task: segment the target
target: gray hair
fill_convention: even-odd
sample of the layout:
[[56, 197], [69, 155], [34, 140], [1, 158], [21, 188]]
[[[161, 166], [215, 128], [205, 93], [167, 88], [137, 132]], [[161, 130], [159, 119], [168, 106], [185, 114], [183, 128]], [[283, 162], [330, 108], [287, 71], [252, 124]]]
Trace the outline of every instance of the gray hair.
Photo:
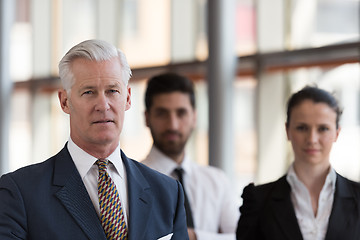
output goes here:
[[78, 58], [82, 58], [99, 62], [102, 61], [106, 61], [116, 57], [118, 58], [120, 63], [122, 75], [122, 79], [126, 87], [132, 74], [131, 70], [127, 61], [124, 53], [120, 50], [106, 41], [98, 40], [92, 39], [94, 40], [87, 40], [80, 43], [71, 48], [64, 56], [59, 63], [59, 74], [63, 87], [66, 91], [70, 91], [71, 88], [74, 83], [74, 76], [71, 69], [71, 65], [74, 60]]

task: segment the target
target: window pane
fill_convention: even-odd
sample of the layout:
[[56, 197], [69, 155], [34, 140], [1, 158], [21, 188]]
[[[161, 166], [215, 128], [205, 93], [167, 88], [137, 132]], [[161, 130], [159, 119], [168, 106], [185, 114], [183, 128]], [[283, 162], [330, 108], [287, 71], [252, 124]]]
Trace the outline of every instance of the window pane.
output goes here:
[[31, 33], [30, 12], [29, 1], [23, 0], [17, 0], [16, 3], [15, 20], [12, 27], [11, 31], [10, 62], [10, 73], [12, 81], [22, 81], [30, 79], [32, 75], [32, 46]]
[[145, 0], [125, 0], [123, 4], [123, 9], [121, 13], [119, 13], [122, 18], [123, 23], [119, 32], [119, 46], [124, 51], [131, 66], [134, 67], [168, 64], [170, 60], [170, 1], [166, 0], [155, 0], [151, 1]]
[[256, 38], [256, 12], [255, 5], [253, 0], [237, 0], [236, 17], [236, 53], [239, 55], [247, 55], [254, 54], [256, 50], [256, 44], [255, 46]]
[[292, 48], [304, 48], [322, 46], [342, 42], [359, 41], [359, 9], [360, 0], [355, 0], [292, 0], [291, 17], [291, 44]]
[[[25, 90], [20, 90], [13, 93], [12, 97], [10, 126], [9, 135], [9, 170], [12, 171], [29, 164], [30, 162], [32, 152], [31, 145], [31, 130], [30, 109], [29, 111], [30, 103], [30, 95], [29, 91]], [[18, 150], [21, 149], [21, 151]]]
[[73, 46], [78, 43], [82, 41], [96, 37], [96, 20], [97, 22], [96, 1], [94, 0], [63, 0], [60, 8], [56, 14], [60, 14], [61, 29], [58, 29], [58, 35], [61, 36], [61, 51], [60, 58]]
[[236, 79], [234, 83], [234, 132], [235, 140], [234, 144], [235, 154], [234, 165], [236, 180], [236, 191], [242, 191], [243, 187], [253, 180], [255, 176], [256, 166], [256, 159], [257, 147], [255, 118], [256, 104], [256, 80], [250, 77], [242, 77]]

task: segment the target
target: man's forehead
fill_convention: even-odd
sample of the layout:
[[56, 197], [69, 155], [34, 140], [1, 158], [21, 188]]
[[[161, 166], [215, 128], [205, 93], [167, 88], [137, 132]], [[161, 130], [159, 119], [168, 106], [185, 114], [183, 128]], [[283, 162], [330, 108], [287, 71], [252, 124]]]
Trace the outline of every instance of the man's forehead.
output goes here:
[[92, 88], [96, 88], [101, 86], [106, 87], [120, 87], [124, 84], [123, 83], [120, 79], [110, 79], [112, 78], [106, 79], [92, 79], [88, 78], [90, 79], [83, 79], [80, 83], [79, 81], [78, 86], [81, 88], [85, 88], [87, 87]]
[[122, 71], [119, 63], [117, 58], [101, 61], [97, 61], [80, 58], [76, 58], [71, 64], [71, 70], [74, 75], [75, 78], [85, 79], [98, 77], [101, 78], [121, 78], [122, 76]]
[[157, 94], [152, 97], [152, 99], [153, 105], [168, 106], [182, 106], [186, 107], [187, 106], [191, 106], [190, 96], [188, 93], [184, 93], [179, 91], [175, 91], [177, 92], [163, 93]]

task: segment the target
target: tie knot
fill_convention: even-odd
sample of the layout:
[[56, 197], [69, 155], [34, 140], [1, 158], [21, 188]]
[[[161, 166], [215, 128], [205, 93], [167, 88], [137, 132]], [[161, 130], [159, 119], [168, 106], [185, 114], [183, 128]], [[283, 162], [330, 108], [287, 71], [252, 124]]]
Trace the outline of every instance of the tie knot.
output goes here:
[[107, 167], [107, 166], [109, 162], [107, 159], [98, 159], [96, 162], [97, 166], [98, 164], [99, 171], [106, 171]]
[[179, 167], [177, 168], [175, 168], [174, 171], [177, 175], [183, 175], [184, 170], [182, 169], [184, 168]]
[[175, 174], [177, 175], [178, 179], [180, 182], [181, 183], [183, 184], [183, 175], [184, 171], [180, 166], [179, 168], [175, 168], [174, 171]]

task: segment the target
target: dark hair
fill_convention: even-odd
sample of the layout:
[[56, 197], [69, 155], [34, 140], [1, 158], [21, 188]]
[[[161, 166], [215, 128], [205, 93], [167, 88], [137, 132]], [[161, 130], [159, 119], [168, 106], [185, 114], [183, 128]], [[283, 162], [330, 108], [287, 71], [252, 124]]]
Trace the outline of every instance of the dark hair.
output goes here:
[[301, 103], [305, 100], [310, 100], [316, 103], [324, 103], [326, 104], [335, 111], [336, 115], [336, 128], [340, 127], [339, 126], [339, 123], [342, 112], [342, 110], [339, 106], [338, 102], [334, 95], [328, 92], [317, 87], [309, 86], [305, 86], [304, 88], [297, 92], [292, 95], [289, 99], [287, 105], [287, 116], [286, 125], [288, 128], [290, 120], [291, 112], [293, 108]]
[[146, 110], [150, 109], [152, 105], [152, 101], [154, 96], [159, 94], [166, 93], [170, 93], [178, 91], [189, 95], [191, 105], [195, 109], [195, 102], [194, 85], [192, 81], [186, 77], [175, 73], [166, 73], [158, 75], [153, 77], [148, 80], [147, 87], [145, 95], [145, 102]]

